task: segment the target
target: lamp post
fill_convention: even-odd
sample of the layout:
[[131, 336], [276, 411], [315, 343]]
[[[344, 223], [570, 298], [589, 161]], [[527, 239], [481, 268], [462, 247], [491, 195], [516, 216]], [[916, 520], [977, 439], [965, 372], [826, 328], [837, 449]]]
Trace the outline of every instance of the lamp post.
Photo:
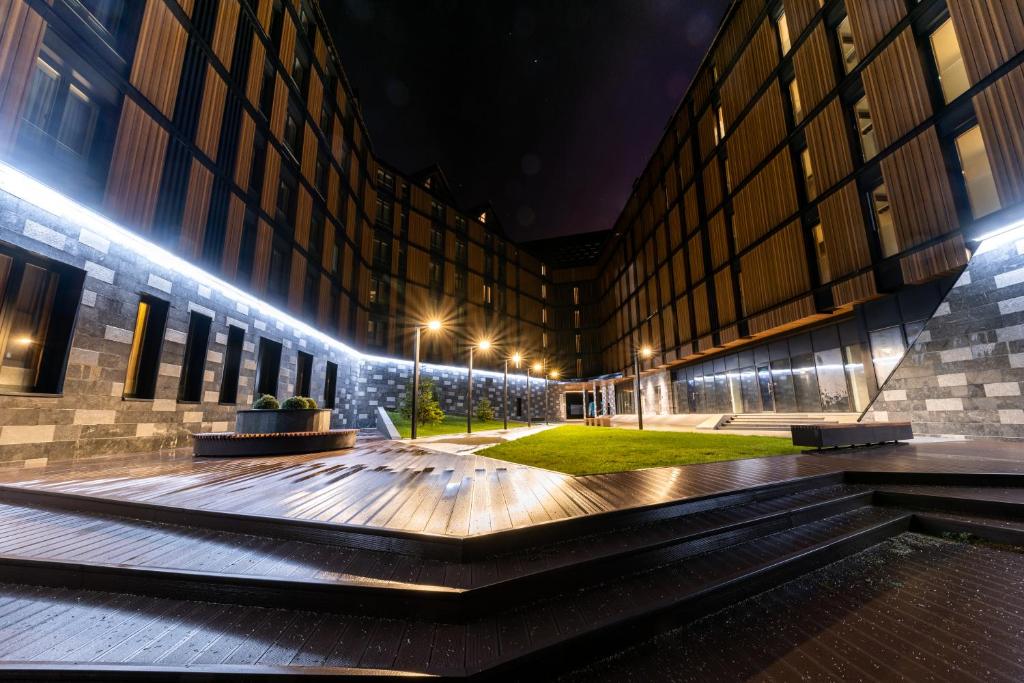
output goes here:
[[[543, 370], [543, 364], [540, 362], [535, 362], [532, 367], [533, 373], [541, 373]], [[528, 392], [528, 412], [529, 410], [529, 386], [527, 386]], [[532, 420], [529, 425], [532, 426]], [[528, 378], [529, 380], [529, 373]]]
[[485, 352], [491, 348], [491, 343], [488, 339], [483, 339], [474, 344], [470, 344], [469, 348], [468, 363], [467, 404], [467, 434], [472, 434], [472, 426], [471, 422], [472, 418], [472, 375], [473, 367], [474, 349], [479, 349]]
[[640, 373], [640, 357], [649, 358], [653, 353], [652, 349], [646, 345], [639, 347], [634, 344], [633, 350], [634, 372], [634, 384], [635, 400], [638, 422], [638, 429], [643, 430], [642, 406]]
[[[503, 412], [504, 430], [508, 430], [508, 374], [509, 358], [506, 357], [504, 364], [503, 406]], [[515, 352], [511, 359], [518, 369], [521, 358], [519, 353]]]
[[545, 375], [545, 423], [549, 425], [549, 416], [550, 412], [549, 403], [550, 402], [548, 386], [548, 378], [557, 380], [559, 376], [559, 372], [556, 370], [552, 370]]
[[418, 410], [420, 374], [420, 350], [421, 332], [425, 329], [432, 331], [439, 331], [442, 327], [441, 320], [430, 320], [426, 325], [417, 325], [415, 329], [414, 346], [414, 366], [412, 396], [411, 439], [417, 439], [417, 434]]

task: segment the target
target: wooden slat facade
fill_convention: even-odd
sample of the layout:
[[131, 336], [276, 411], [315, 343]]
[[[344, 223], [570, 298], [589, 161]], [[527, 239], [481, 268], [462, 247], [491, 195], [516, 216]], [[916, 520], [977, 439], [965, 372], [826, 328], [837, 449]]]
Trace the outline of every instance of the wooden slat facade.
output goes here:
[[108, 177], [104, 202], [105, 209], [113, 216], [134, 229], [146, 233], [150, 228], [157, 200], [169, 136], [167, 130], [155, 121], [130, 99], [126, 99], [123, 106]]
[[867, 239], [867, 228], [856, 181], [850, 181], [836, 192], [830, 195], [819, 204], [819, 215], [833, 281], [849, 274], [871, 265], [870, 250]]
[[212, 160], [216, 162], [227, 89], [227, 84], [216, 71], [211, 64], [207, 66], [201, 110], [195, 136], [195, 145]]
[[23, 0], [0, 0], [0, 153], [4, 152], [13, 141], [19, 128], [20, 114], [45, 29], [45, 21]]
[[219, 0], [217, 16], [211, 47], [218, 58], [225, 68], [230, 70], [232, 64], [234, 45], [240, 9], [239, 0]]
[[952, 18], [967, 72], [972, 84], [976, 84], [1000, 66], [1024, 50], [1024, 0], [948, 0], [947, 4]]
[[899, 247], [904, 250], [945, 234], [959, 227], [959, 221], [935, 128], [932, 127], [898, 148], [881, 162], [882, 172], [890, 197]]
[[974, 97], [973, 102], [1001, 204], [1007, 206], [1024, 200], [1024, 65], [1015, 68]]
[[730, 135], [727, 141], [728, 156], [733, 183], [742, 182], [756, 166], [768, 156], [784, 139], [786, 132], [786, 126], [781, 93], [778, 87], [773, 84], [764, 93], [740, 122]]
[[819, 193], [826, 191], [853, 171], [853, 162], [846, 120], [839, 98], [835, 98], [816, 116], [808, 123], [805, 129], [806, 139]]
[[807, 113], [824, 100], [828, 93], [832, 91], [836, 84], [835, 63], [833, 58], [828, 36], [824, 23], [819, 23], [804, 42], [796, 51], [793, 58], [794, 69], [803, 111]]
[[946, 274], [958, 272], [967, 264], [970, 256], [961, 235], [956, 235], [949, 239], [910, 254], [900, 259], [900, 266], [904, 281], [910, 284], [917, 284], [925, 282]]
[[193, 159], [191, 165], [188, 186], [182, 220], [178, 247], [180, 252], [190, 259], [196, 259], [201, 256], [213, 181], [213, 173], [197, 159]]
[[906, 14], [906, 0], [846, 0], [846, 7], [850, 22], [858, 57], [862, 59], [876, 46], [883, 37], [893, 29]]
[[799, 221], [794, 221], [761, 243], [740, 259], [740, 280], [743, 293], [743, 312], [748, 316], [766, 309], [810, 289], [810, 281]]
[[770, 20], [765, 18], [750, 43], [744, 49], [743, 53], [721, 86], [721, 97], [724, 120], [727, 131], [736, 121], [739, 114], [778, 63], [779, 50], [774, 29]]
[[783, 4], [791, 37], [794, 41], [810, 23], [820, 10], [821, 6], [819, 0], [784, 0]]
[[750, 182], [736, 193], [733, 200], [734, 212], [733, 222], [737, 251], [745, 249], [797, 210], [797, 202], [793, 171], [789, 150], [784, 149], [777, 154]]
[[887, 147], [932, 115], [932, 108], [917, 45], [911, 30], [908, 26], [872, 61], [864, 67], [862, 78], [880, 148]]
[[149, 101], [169, 119], [173, 117], [183, 59], [188, 38], [186, 30], [162, 0], [149, 0], [144, 11], [137, 49], [132, 66], [130, 81]]

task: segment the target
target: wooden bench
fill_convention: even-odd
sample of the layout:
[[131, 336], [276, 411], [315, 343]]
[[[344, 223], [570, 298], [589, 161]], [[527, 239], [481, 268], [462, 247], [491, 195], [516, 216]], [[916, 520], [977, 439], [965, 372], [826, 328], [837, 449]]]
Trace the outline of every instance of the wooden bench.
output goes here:
[[795, 424], [791, 426], [791, 434], [794, 445], [814, 447], [820, 449], [830, 447], [834, 448], [896, 442], [913, 438], [912, 425], [908, 422], [877, 422], [879, 423]]

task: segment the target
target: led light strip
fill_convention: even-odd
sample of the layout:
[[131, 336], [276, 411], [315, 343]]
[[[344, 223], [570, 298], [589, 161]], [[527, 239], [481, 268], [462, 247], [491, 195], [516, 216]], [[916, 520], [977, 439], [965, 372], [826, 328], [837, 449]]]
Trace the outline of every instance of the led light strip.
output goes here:
[[[312, 337], [360, 361], [391, 363], [412, 366], [413, 360], [365, 354], [353, 348], [258, 298], [219, 278], [167, 250], [148, 241], [130, 230], [87, 208], [12, 166], [0, 160], [0, 189], [49, 213], [95, 233], [147, 259], [156, 267], [174, 271], [262, 314], [290, 327], [300, 336]], [[466, 367], [421, 363], [421, 367], [454, 372], [467, 373]], [[494, 377], [504, 377], [502, 372], [473, 369], [476, 374]], [[525, 381], [527, 375], [510, 373], [509, 377]]]

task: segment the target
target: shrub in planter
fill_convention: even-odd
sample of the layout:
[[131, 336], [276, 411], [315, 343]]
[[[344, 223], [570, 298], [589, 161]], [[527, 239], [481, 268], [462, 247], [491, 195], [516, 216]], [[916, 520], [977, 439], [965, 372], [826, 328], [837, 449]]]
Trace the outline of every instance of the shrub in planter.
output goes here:
[[315, 410], [319, 408], [318, 404], [316, 400], [309, 397], [302, 397], [306, 405], [306, 409]]
[[280, 408], [278, 401], [273, 395], [267, 394], [262, 394], [253, 404], [253, 409], [260, 410], [276, 410]]
[[294, 396], [285, 400], [281, 405], [281, 410], [303, 410], [307, 409], [306, 400], [302, 397]]

